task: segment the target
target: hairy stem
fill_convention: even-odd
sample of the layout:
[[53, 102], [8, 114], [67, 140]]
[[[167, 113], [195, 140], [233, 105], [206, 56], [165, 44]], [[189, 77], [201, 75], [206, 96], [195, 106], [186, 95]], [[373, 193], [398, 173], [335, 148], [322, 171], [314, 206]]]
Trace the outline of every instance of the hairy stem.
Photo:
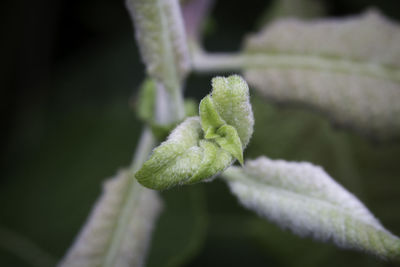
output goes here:
[[139, 140], [137, 149], [136, 149], [134, 158], [129, 170], [130, 174], [131, 172], [128, 188], [125, 192], [124, 200], [122, 204], [122, 209], [113, 231], [112, 238], [109, 244], [109, 248], [104, 258], [102, 266], [105, 267], [111, 266], [115, 266], [116, 257], [117, 257], [123, 243], [124, 238], [134, 238], [125, 235], [129, 226], [131, 210], [135, 207], [136, 196], [138, 190], [144, 190], [144, 188], [135, 183], [135, 179], [134, 174], [140, 167], [146, 159], [155, 145], [155, 141], [152, 134], [150, 129], [145, 128], [142, 133], [141, 137]]
[[[61, 266], [77, 266], [81, 263], [85, 266], [100, 266], [104, 267], [119, 266], [142, 266], [146, 252], [151, 228], [139, 225], [145, 229], [139, 232], [132, 232], [133, 215], [134, 211], [138, 211], [136, 219], [142, 220], [149, 220], [147, 226], [152, 225], [158, 211], [156, 194], [138, 184], [135, 177], [135, 173], [143, 164], [151, 152], [156, 143], [151, 130], [146, 127], [143, 132], [138, 144], [133, 161], [127, 173], [125, 172], [115, 178], [108, 185], [104, 196], [99, 201], [101, 209], [95, 207], [89, 220], [76, 244], [63, 262]], [[160, 125], [167, 125], [178, 121], [184, 118], [184, 106], [182, 90], [185, 76], [189, 66], [187, 47], [179, 4], [178, 0], [126, 0], [126, 4], [135, 26], [137, 40], [143, 60], [146, 65], [148, 75], [156, 81], [157, 88], [155, 118]], [[107, 231], [107, 239], [99, 246], [92, 242], [93, 236], [97, 236], [98, 228]], [[153, 212], [143, 204], [152, 204], [147, 201], [153, 199], [155, 204]], [[127, 242], [133, 240], [141, 243], [133, 247]], [[125, 182], [120, 188], [114, 186], [120, 182]], [[111, 211], [103, 212], [103, 209], [111, 207]], [[102, 225], [101, 220], [107, 221]], [[142, 199], [146, 195], [148, 199]], [[145, 211], [150, 211], [148, 215]]]
[[[177, 45], [173, 39], [176, 28], [171, 28], [171, 19], [174, 19], [178, 27], [182, 27], [179, 22], [183, 19], [179, 19], [180, 13], [178, 1], [172, 0], [167, 1], [157, 0], [126, 0], [127, 6], [134, 21], [137, 35], [137, 40], [146, 64], [147, 64], [149, 74], [155, 78], [157, 82], [156, 111], [156, 119], [160, 125], [166, 124], [180, 120], [184, 118], [184, 107], [182, 89], [182, 84], [185, 70], [181, 70], [180, 67], [186, 64], [183, 57], [176, 56], [177, 48], [173, 46], [178, 46], [182, 51], [186, 51], [186, 43], [181, 43]], [[103, 262], [103, 266], [113, 266], [123, 243], [124, 238], [133, 238], [125, 235], [130, 219], [130, 212], [135, 206], [135, 199], [136, 191], [144, 189], [138, 186], [135, 179], [134, 174], [141, 166], [151, 152], [155, 144], [155, 141], [149, 128], [145, 128], [139, 141], [135, 155], [129, 171], [131, 175], [128, 189], [125, 194], [121, 212], [116, 223], [108, 249]], [[159, 49], [151, 49], [155, 42]], [[154, 53], [158, 53], [157, 58], [153, 59]], [[149, 66], [154, 65], [158, 66], [153, 69]], [[151, 10], [148, 14], [140, 12], [147, 12]]]
[[[189, 58], [182, 16], [178, 0], [126, 0], [126, 5], [134, 23], [137, 41], [141, 54], [143, 60], [146, 65], [148, 75], [157, 80], [157, 119], [163, 124], [175, 122], [184, 118], [184, 108], [182, 91], [183, 87], [183, 81], [189, 68]], [[167, 107], [160, 110], [159, 105]]]
[[[155, 2], [159, 11], [162, 28], [162, 32], [161, 37], [163, 50], [162, 56], [162, 60], [165, 70], [164, 74], [162, 78], [161, 84], [158, 84], [158, 94], [157, 102], [164, 101], [169, 101], [169, 106], [166, 102], [166, 109], [173, 111], [169, 118], [164, 121], [162, 120], [159, 122], [164, 123], [172, 122], [177, 119], [184, 119], [184, 113], [183, 96], [181, 93], [182, 88], [181, 87], [179, 74], [177, 68], [171, 66], [176, 66], [178, 63], [175, 58], [173, 53], [173, 49], [172, 41], [170, 38], [172, 29], [169, 27], [165, 12], [163, 12], [163, 7], [160, 0]], [[157, 117], [163, 116], [166, 110], [157, 109]], [[169, 94], [163, 95], [164, 87]], [[174, 103], [172, 106], [170, 102]]]

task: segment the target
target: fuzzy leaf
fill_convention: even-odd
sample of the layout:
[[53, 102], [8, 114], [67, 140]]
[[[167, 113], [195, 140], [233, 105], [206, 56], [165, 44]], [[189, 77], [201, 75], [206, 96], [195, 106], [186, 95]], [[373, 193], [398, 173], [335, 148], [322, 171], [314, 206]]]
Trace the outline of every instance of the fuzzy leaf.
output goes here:
[[[120, 171], [117, 176], [107, 181], [104, 187], [104, 192], [95, 207], [86, 224], [65, 257], [58, 266], [63, 267], [79, 267], [112, 266], [120, 267], [139, 266], [143, 265], [149, 243], [154, 222], [159, 214], [161, 209], [161, 202], [156, 192], [143, 187], [126, 171]], [[127, 222], [126, 232], [120, 233], [119, 238], [119, 249], [111, 247], [111, 240], [117, 236], [116, 228]], [[126, 200], [128, 200], [129, 216], [120, 218], [121, 215]], [[132, 188], [132, 198], [126, 199], [125, 193]]]
[[243, 165], [243, 150], [247, 145], [250, 138], [253, 132], [253, 128], [254, 122], [252, 110], [249, 100], [249, 89], [247, 83], [239, 75], [233, 75], [226, 78], [222, 77], [216, 77], [212, 79], [212, 85], [213, 89], [211, 94], [202, 99], [199, 110], [200, 110], [201, 123], [205, 138], [213, 140], [222, 148], [229, 152]]
[[236, 130], [242, 143], [243, 148], [246, 147], [253, 133], [254, 119], [252, 109], [249, 100], [249, 89], [245, 80], [238, 75], [232, 75], [227, 78], [221, 77], [216, 77], [212, 79], [212, 84], [213, 90], [211, 94], [216, 110], [222, 119], [229, 125], [233, 126]]
[[191, 183], [210, 178], [230, 165], [233, 159], [229, 152], [221, 149], [212, 141], [201, 140], [203, 134], [199, 118], [197, 117], [192, 117], [187, 119], [176, 128], [170, 135], [167, 140], [154, 150], [149, 160], [144, 163], [142, 167], [135, 175], [138, 181], [143, 185], [147, 187], [159, 190], [166, 189], [176, 185]]
[[218, 129], [217, 132], [218, 137], [216, 138], [215, 139], [216, 143], [222, 148], [227, 151], [241, 163], [239, 164], [243, 164], [243, 150], [241, 142], [237, 132], [235, 128], [232, 126], [225, 124]]
[[292, 163], [280, 160], [272, 160], [262, 157], [252, 161], [247, 161], [244, 168], [232, 167], [226, 170], [223, 175], [227, 180], [232, 191], [244, 206], [255, 211], [260, 215], [269, 219], [284, 228], [288, 228], [298, 235], [305, 236], [311, 236], [318, 240], [325, 241], [332, 241], [340, 247], [362, 250], [376, 255], [380, 257], [398, 259], [400, 255], [400, 239], [387, 231], [363, 204], [354, 196], [337, 183], [319, 167], [308, 163]]
[[178, 1], [174, 0], [127, 0], [126, 5], [135, 23], [136, 37], [143, 59], [146, 64], [147, 70], [150, 76], [154, 77], [162, 81], [170, 76], [170, 72], [176, 73], [180, 78], [184, 77], [189, 67], [189, 58], [186, 43], [186, 37], [184, 29]]
[[150, 157], [135, 175], [138, 181], [144, 186], [159, 190], [182, 184], [190, 184], [210, 179], [232, 164], [235, 157], [242, 165], [243, 161], [243, 150], [247, 144], [253, 131], [254, 120], [249, 98], [248, 86], [240, 76], [234, 75], [227, 78], [219, 77], [213, 79], [212, 83], [213, 89], [210, 95], [206, 96], [200, 103], [200, 118], [196, 117], [189, 118], [179, 125], [161, 145], [155, 149]]
[[149, 76], [155, 80], [157, 89], [156, 111], [157, 117], [157, 122], [163, 124], [170, 124], [184, 119], [184, 107], [182, 89], [183, 81], [189, 68], [189, 58], [186, 37], [184, 29], [182, 16], [178, 0], [126, 0], [126, 6], [134, 22], [136, 39]]
[[205, 133], [205, 138], [209, 139], [214, 138], [219, 136], [216, 133], [217, 129], [226, 123], [220, 116], [215, 107], [212, 99], [210, 95], [205, 96], [200, 103], [199, 110], [200, 115], [201, 119], [201, 124], [203, 129]]
[[305, 22], [294, 19], [281, 20], [264, 29], [258, 34], [249, 37], [246, 41], [244, 49], [246, 53], [245, 72], [246, 80], [268, 98], [280, 102], [301, 103], [318, 109], [325, 113], [340, 125], [349, 126], [365, 133], [382, 139], [391, 138], [400, 134], [400, 59], [400, 29], [398, 24], [390, 21], [375, 11], [371, 11], [360, 16], [344, 19], [328, 19]]

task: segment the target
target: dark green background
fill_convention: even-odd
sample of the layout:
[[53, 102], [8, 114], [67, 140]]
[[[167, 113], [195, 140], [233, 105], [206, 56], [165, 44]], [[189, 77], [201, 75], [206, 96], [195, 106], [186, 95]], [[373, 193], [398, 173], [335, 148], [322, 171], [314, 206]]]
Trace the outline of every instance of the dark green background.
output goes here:
[[[1, 132], [0, 229], [6, 229], [31, 240], [57, 260], [61, 258], [82, 225], [100, 192], [102, 181], [130, 162], [142, 126], [132, 110], [136, 90], [145, 75], [134, 41], [132, 26], [122, 0], [42, 0], [32, 1], [16, 0], [0, 3], [0, 44]], [[218, 180], [210, 183], [164, 191], [165, 207], [157, 225], [148, 259], [148, 266], [395, 266], [365, 254], [338, 249], [334, 245], [317, 243], [309, 239], [301, 239], [267, 222], [239, 206], [225, 184]], [[318, 114], [298, 108], [268, 104], [253, 92], [252, 100], [256, 118], [255, 133], [245, 156], [250, 159], [262, 154], [275, 158], [310, 161], [323, 166], [329, 173], [364, 202], [389, 230], [400, 236], [400, 140], [379, 143], [346, 130], [336, 128]], [[237, 50], [245, 33], [256, 30], [257, 20], [268, 6], [270, 1], [224, 1], [216, 2], [205, 39], [205, 46], [210, 51]], [[341, 16], [358, 13], [373, 5], [377, 6], [387, 15], [394, 19], [400, 20], [399, 1], [334, 0], [325, 2], [328, 16]], [[188, 78], [186, 95], [199, 99], [210, 91], [210, 75], [193, 74]], [[10, 251], [12, 243], [6, 236], [0, 234], [0, 266], [33, 266]]]

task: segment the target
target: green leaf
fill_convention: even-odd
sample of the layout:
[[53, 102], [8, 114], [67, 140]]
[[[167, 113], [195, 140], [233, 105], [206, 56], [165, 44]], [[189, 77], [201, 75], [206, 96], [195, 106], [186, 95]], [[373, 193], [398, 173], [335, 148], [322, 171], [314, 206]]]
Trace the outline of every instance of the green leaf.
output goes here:
[[213, 89], [211, 94], [202, 99], [200, 106], [200, 111], [201, 123], [205, 138], [213, 140], [222, 148], [227, 151], [243, 165], [243, 150], [246, 146], [253, 132], [253, 128], [254, 122], [252, 110], [249, 100], [249, 89], [246, 82], [239, 75], [233, 75], [226, 78], [222, 77], [217, 77], [212, 79], [212, 85]]
[[240, 76], [235, 75], [227, 78], [219, 77], [213, 79], [213, 89], [211, 95], [206, 96], [200, 103], [200, 118], [196, 117], [189, 118], [175, 128], [165, 142], [155, 149], [150, 157], [135, 175], [139, 182], [146, 187], [159, 190], [166, 189], [176, 185], [185, 184], [191, 184], [212, 178], [232, 164], [235, 157], [242, 165], [243, 161], [243, 149], [252, 135], [254, 120], [249, 98], [248, 87], [246, 83]]
[[220, 147], [227, 151], [241, 163], [239, 164], [243, 164], [243, 150], [241, 142], [237, 132], [235, 128], [232, 126], [226, 124], [222, 126], [217, 130], [217, 133], [219, 137], [215, 138], [215, 140]]
[[344, 19], [328, 19], [305, 22], [294, 19], [281, 20], [264, 29], [259, 33], [251, 36], [246, 40], [244, 48], [245, 56], [241, 59], [241, 63], [245, 70], [246, 80], [262, 93], [266, 98], [279, 102], [300, 103], [317, 109], [326, 114], [338, 124], [351, 127], [363, 133], [383, 139], [392, 138], [400, 134], [400, 71], [400, 28], [397, 24], [387, 19], [374, 10], [360, 16]]
[[245, 80], [238, 75], [232, 75], [227, 78], [221, 77], [216, 77], [212, 79], [212, 85], [213, 89], [212, 93], [212, 97], [216, 110], [222, 119], [229, 125], [233, 126], [236, 130], [242, 143], [243, 148], [246, 147], [252, 135], [253, 131], [254, 121], [252, 109], [249, 100], [249, 89]]
[[232, 192], [236, 195], [244, 206], [255, 211], [260, 215], [269, 219], [284, 228], [288, 228], [298, 235], [305, 236], [311, 236], [318, 240], [325, 241], [332, 241], [340, 247], [362, 250], [376, 255], [383, 258], [400, 259], [400, 239], [387, 231], [363, 204], [353, 195], [336, 182], [320, 168], [309, 163], [292, 163], [280, 160], [272, 160], [262, 157], [252, 161], [247, 161], [244, 168], [231, 167], [222, 174], [227, 180]]
[[199, 107], [202, 127], [205, 133], [205, 138], [209, 139], [214, 138], [220, 136], [216, 134], [217, 129], [226, 123], [220, 116], [216, 109], [215, 108], [213, 101], [210, 95], [207, 95], [200, 103], [200, 107]]
[[136, 38], [149, 75], [159, 80], [168, 80], [171, 72], [176, 73], [182, 80], [189, 68], [189, 59], [185, 33], [178, 1], [174, 0], [127, 0], [126, 4], [134, 22], [136, 33]]
[[170, 135], [167, 140], [154, 150], [149, 160], [145, 162], [140, 170], [135, 175], [138, 181], [143, 185], [147, 187], [159, 190], [166, 189], [176, 185], [183, 184], [192, 183], [209, 178], [214, 175], [223, 170], [230, 165], [233, 159], [229, 152], [223, 150], [211, 141], [202, 140], [203, 133], [199, 118], [192, 117], [187, 119], [176, 128]]
[[187, 183], [191, 184], [207, 179], [211, 178], [215, 176], [222, 171], [232, 163], [233, 159], [231, 154], [227, 151], [218, 147], [215, 143], [204, 140], [199, 141], [200, 146], [204, 151], [204, 157], [199, 168], [196, 171], [193, 176], [188, 179]]
[[[70, 249], [59, 265], [60, 267], [79, 266], [141, 266], [145, 258], [152, 231], [153, 225], [161, 210], [161, 200], [156, 192], [143, 187], [134, 179], [133, 180], [130, 172], [125, 170], [119, 172], [117, 176], [107, 181], [104, 187], [104, 193], [98, 201], [89, 218], [86, 224]], [[112, 240], [118, 235], [115, 228], [126, 223], [127, 225], [126, 232], [120, 233], [118, 243], [119, 249], [112, 247]], [[126, 192], [130, 190], [131, 194], [127, 203]], [[127, 209], [129, 214], [125, 216], [119, 216]]]

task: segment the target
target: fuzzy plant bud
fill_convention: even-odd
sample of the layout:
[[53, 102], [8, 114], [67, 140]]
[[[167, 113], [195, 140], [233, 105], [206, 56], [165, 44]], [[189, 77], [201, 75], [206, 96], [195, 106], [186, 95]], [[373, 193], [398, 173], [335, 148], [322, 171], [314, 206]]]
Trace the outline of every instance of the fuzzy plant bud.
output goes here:
[[174, 129], [165, 141], [155, 148], [152, 154], [135, 175], [138, 181], [143, 185], [152, 189], [163, 190], [178, 185], [195, 183], [206, 180], [210, 180], [233, 163], [236, 158], [242, 165], [243, 162], [243, 151], [249, 141], [253, 131], [254, 120], [249, 98], [249, 89], [246, 82], [239, 75], [234, 75], [227, 78], [217, 77], [212, 80], [213, 91], [201, 101], [199, 111], [201, 117], [192, 117], [188, 118]]

